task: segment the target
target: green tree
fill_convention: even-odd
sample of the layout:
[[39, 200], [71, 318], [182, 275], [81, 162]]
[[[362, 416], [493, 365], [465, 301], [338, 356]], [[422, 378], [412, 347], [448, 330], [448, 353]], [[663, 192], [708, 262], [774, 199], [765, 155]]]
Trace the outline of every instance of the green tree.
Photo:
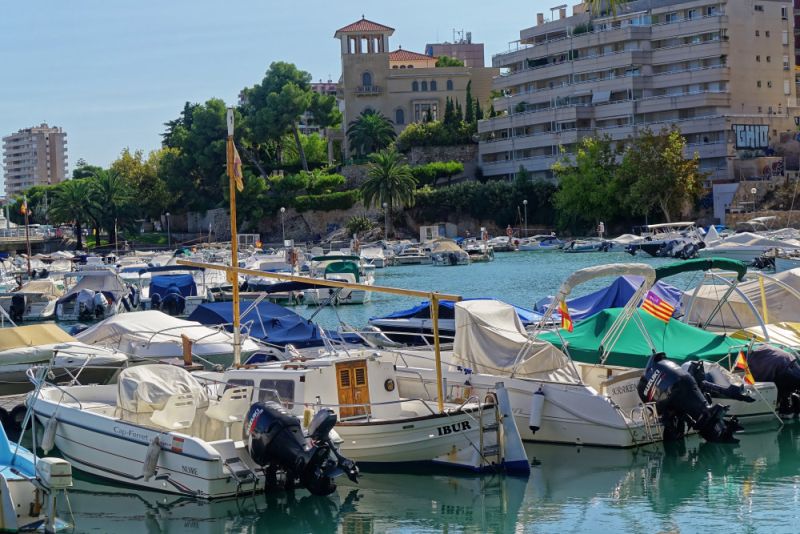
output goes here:
[[350, 218], [346, 224], [347, 235], [349, 236], [362, 234], [371, 230], [374, 226], [374, 223], [366, 216], [362, 215], [360, 216], [354, 216]]
[[591, 13], [595, 16], [605, 14], [609, 14], [613, 16], [616, 16], [622, 6], [627, 3], [628, 0], [587, 0], [586, 3], [588, 6]]
[[393, 149], [386, 149], [370, 155], [366, 180], [361, 187], [361, 193], [364, 204], [368, 207], [373, 205], [381, 206], [385, 203], [390, 215], [389, 219], [391, 224], [391, 215], [396, 207], [409, 207], [414, 205], [417, 182], [413, 176], [410, 167], [405, 163], [401, 154]]
[[135, 216], [141, 218], [156, 218], [166, 211], [169, 205], [169, 195], [166, 183], [160, 176], [160, 166], [161, 160], [167, 152], [174, 149], [166, 148], [151, 152], [145, 159], [143, 151], [139, 150], [132, 153], [127, 147], [110, 166], [110, 170], [117, 173], [126, 183], [129, 188], [136, 192], [137, 201], [133, 206]]
[[464, 62], [460, 59], [444, 55], [437, 58], [435, 66], [438, 67], [464, 67]]
[[552, 169], [559, 180], [560, 187], [554, 198], [556, 208], [559, 214], [559, 226], [576, 230], [584, 230], [592, 227], [602, 220], [609, 220], [617, 214], [620, 204], [618, 183], [616, 176], [618, 166], [616, 162], [617, 153], [609, 137], [605, 136], [600, 138], [590, 137], [584, 138], [580, 143], [574, 155], [564, 153], [560, 160], [553, 165]]
[[92, 193], [90, 196], [93, 200], [92, 204], [98, 214], [94, 217], [99, 221], [102, 228], [106, 229], [111, 244], [116, 243], [116, 233], [117, 225], [125, 224], [128, 220], [124, 218], [128, 213], [134, 198], [134, 193], [130, 186], [120, 174], [113, 170], [103, 170], [96, 173], [91, 180]]
[[379, 112], [369, 109], [364, 111], [354, 120], [349, 123], [347, 134], [352, 150], [361, 155], [367, 155], [385, 148], [390, 145], [396, 136], [392, 121]]
[[670, 131], [666, 129], [657, 134], [648, 129], [639, 132], [637, 137], [630, 139], [624, 152], [619, 171], [619, 176], [623, 189], [627, 192], [625, 203], [633, 213], [644, 215], [648, 214], [655, 208], [659, 209], [668, 223], [674, 216], [680, 214], [683, 208], [697, 199], [702, 189], [702, 183], [708, 175], [699, 171], [699, 156], [696, 152], [690, 159], [685, 158], [686, 142], [678, 129], [673, 127]]
[[479, 99], [478, 101], [476, 98], [475, 103], [475, 116], [476, 122], [484, 119], [484, 113], [480, 105]]
[[82, 158], [76, 163], [76, 167], [73, 169], [72, 176], [73, 179], [78, 179], [87, 178], [93, 176], [95, 172], [102, 169], [102, 167], [87, 164]]
[[88, 219], [87, 207], [93, 194], [91, 180], [74, 179], [61, 182], [55, 189], [49, 208], [49, 216], [55, 224], [73, 224], [76, 238], [76, 249], [83, 250], [82, 232], [83, 226]]
[[465, 122], [472, 124], [475, 120], [475, 107], [474, 109], [475, 102], [473, 101], [471, 89], [471, 79], [467, 85], [466, 90], [466, 94], [465, 113], [464, 118]]

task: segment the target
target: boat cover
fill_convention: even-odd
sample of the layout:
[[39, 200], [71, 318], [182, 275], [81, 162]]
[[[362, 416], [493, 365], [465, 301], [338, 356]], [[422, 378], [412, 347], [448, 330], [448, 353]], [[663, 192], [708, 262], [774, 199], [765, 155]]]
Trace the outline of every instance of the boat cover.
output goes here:
[[201, 408], [208, 405], [208, 397], [205, 390], [189, 372], [177, 366], [159, 364], [128, 367], [121, 372], [118, 379], [118, 391], [117, 406], [126, 411], [138, 413], [147, 413], [162, 409], [170, 397], [177, 394], [192, 392], [196, 407]]
[[[673, 319], [667, 323], [640, 309], [636, 310], [657, 351], [665, 352], [668, 358], [681, 363], [685, 361], [698, 359], [716, 362], [731, 356], [734, 360], [739, 350], [748, 346], [746, 341], [734, 339], [725, 335], [708, 332]], [[621, 312], [621, 307], [604, 310], [593, 316], [575, 325], [573, 333], [562, 329], [558, 333], [548, 332], [539, 335], [540, 339], [547, 341], [562, 349], [564, 343], [568, 343], [568, 352], [573, 360], [588, 363], [597, 363], [599, 359], [598, 347], [612, 325]], [[644, 368], [651, 353], [650, 347], [636, 324], [631, 320], [624, 326], [623, 331], [607, 359], [605, 364], [639, 368]]]
[[59, 343], [74, 342], [76, 340], [55, 324], [39, 324], [33, 325], [4, 328], [0, 329], [0, 352], [15, 349], [40, 345]]
[[58, 302], [66, 302], [76, 299], [78, 294], [84, 289], [96, 292], [101, 292], [112, 297], [115, 301], [122, 297], [128, 291], [123, 281], [115, 274], [108, 271], [99, 271], [101, 272], [86, 272], [81, 278], [64, 296], [60, 298]]
[[182, 297], [197, 296], [197, 289], [195, 281], [191, 274], [168, 274], [164, 275], [152, 276], [149, 287], [149, 294], [151, 298], [156, 294], [163, 298], [170, 293], [180, 293]]
[[587, 267], [574, 272], [562, 283], [556, 296], [557, 301], [564, 300], [570, 293], [572, 289], [588, 281], [604, 277], [631, 275], [644, 277], [645, 283], [649, 288], [655, 281], [656, 273], [652, 266], [641, 263], [616, 263]]
[[[289, 344], [299, 347], [323, 346], [323, 342], [319, 327], [311, 321], [280, 305], [264, 301], [248, 312], [244, 313], [253, 303], [240, 301], [241, 324], [249, 326], [249, 335], [275, 345], [283, 346]], [[224, 325], [227, 330], [232, 331], [233, 309], [231, 302], [216, 302], [200, 304], [187, 319], [207, 325]]]
[[24, 284], [16, 291], [13, 293], [33, 293], [53, 297], [58, 297], [62, 294], [62, 290], [57, 286], [54, 280], [50, 279], [45, 279], [41, 280], [35, 280], [29, 281]]
[[[571, 318], [575, 321], [583, 320], [605, 309], [624, 307], [644, 281], [642, 277], [633, 275], [625, 275], [617, 278], [607, 287], [586, 295], [572, 298], [567, 300]], [[675, 308], [674, 315], [679, 315], [682, 293], [678, 288], [662, 282], [657, 282], [651, 289], [655, 294]], [[551, 295], [536, 302], [534, 309], [542, 313], [547, 310], [553, 299]]]
[[456, 332], [451, 363], [456, 366], [467, 367], [476, 372], [501, 376], [513, 373], [517, 376], [562, 381], [577, 381], [567, 356], [551, 344], [538, 340], [532, 344], [513, 306], [494, 300], [473, 300], [455, 303]]
[[[402, 319], [413, 318], [430, 319], [430, 301], [422, 301], [421, 303], [411, 308], [397, 311], [384, 316], [370, 318], [370, 321], [384, 319]], [[509, 305], [515, 310], [519, 318], [524, 325], [532, 324], [538, 322], [542, 317], [541, 313], [513, 305]], [[450, 301], [439, 301], [439, 313], [438, 317], [441, 319], [453, 319], [455, 316], [455, 303]], [[474, 298], [472, 299], [464, 299], [464, 302], [476, 300], [485, 301], [495, 299], [483, 298]]]
[[[769, 343], [778, 344], [797, 349], [800, 348], [800, 323], [796, 322], [782, 322], [774, 324], [769, 324], [765, 325], [767, 331], [769, 335]], [[753, 338], [761, 342], [766, 341], [761, 325], [744, 329], [732, 334], [736, 338], [748, 339]]]
[[[751, 303], [764, 322], [772, 324], [797, 321], [800, 316], [800, 268], [778, 273], [770, 277], [764, 277], [764, 300], [766, 304], [766, 318], [762, 302], [761, 283], [757, 279], [739, 284], [736, 291], [731, 294], [709, 325], [724, 328], [745, 328], [759, 326], [761, 322], [750, 306]], [[697, 295], [689, 307], [695, 289], [684, 292], [683, 297], [684, 308], [688, 316], [687, 321], [693, 324], [706, 323], [711, 312], [726, 293], [728, 286], [720, 284], [704, 284], [697, 291]]]

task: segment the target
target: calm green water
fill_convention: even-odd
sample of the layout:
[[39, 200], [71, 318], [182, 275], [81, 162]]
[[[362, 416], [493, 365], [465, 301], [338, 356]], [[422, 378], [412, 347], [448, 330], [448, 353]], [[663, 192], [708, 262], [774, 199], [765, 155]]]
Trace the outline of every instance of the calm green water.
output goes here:
[[[782, 429], [742, 435], [739, 445], [706, 444], [694, 437], [681, 444], [659, 445], [636, 450], [618, 450], [532, 444], [525, 445], [534, 465], [530, 479], [495, 476], [460, 476], [429, 472], [386, 474], [365, 473], [357, 486], [345, 480], [330, 498], [313, 497], [304, 492], [263, 495], [224, 502], [204, 503], [167, 495], [104, 485], [98, 481], [78, 480], [70, 496], [77, 532], [231, 532], [235, 533], [292, 532], [372, 534], [386, 532], [526, 532], [546, 533], [589, 532], [720, 532], [800, 532], [800, 423], [791, 423]], [[554, 293], [563, 279], [579, 267], [612, 261], [631, 261], [626, 254], [500, 254], [496, 262], [459, 267], [408, 266], [377, 271], [377, 284], [461, 294], [466, 297], [493, 296], [528, 308], [541, 296]], [[339, 316], [351, 325], [365, 325], [367, 318], [414, 304], [416, 300], [376, 294], [369, 305], [338, 308]], [[338, 316], [328, 308], [316, 317], [325, 326], [336, 327]], [[693, 285], [700, 277], [692, 275], [670, 280], [683, 289]], [[601, 281], [578, 292], [586, 292], [608, 281]], [[307, 316], [314, 312], [301, 307], [296, 310]], [[636, 258], [656, 265], [665, 261]], [[66, 517], [66, 504], [62, 503], [62, 517]]]

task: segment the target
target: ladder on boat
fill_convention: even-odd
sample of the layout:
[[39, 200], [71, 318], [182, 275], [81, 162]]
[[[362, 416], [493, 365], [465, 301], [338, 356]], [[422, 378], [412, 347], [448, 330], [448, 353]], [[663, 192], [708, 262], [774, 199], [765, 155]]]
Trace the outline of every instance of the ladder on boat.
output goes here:
[[657, 442], [663, 440], [663, 427], [655, 403], [645, 403], [635, 408], [631, 412], [630, 417], [632, 421], [641, 421], [645, 439], [647, 443]]
[[497, 398], [494, 393], [488, 393], [485, 398], [485, 403], [491, 403], [492, 407], [490, 412], [493, 416], [490, 422], [486, 422], [486, 415], [488, 415], [485, 409], [481, 408], [480, 416], [479, 449], [481, 461], [481, 469], [501, 464], [503, 460], [502, 439], [502, 426], [500, 423], [501, 416]]

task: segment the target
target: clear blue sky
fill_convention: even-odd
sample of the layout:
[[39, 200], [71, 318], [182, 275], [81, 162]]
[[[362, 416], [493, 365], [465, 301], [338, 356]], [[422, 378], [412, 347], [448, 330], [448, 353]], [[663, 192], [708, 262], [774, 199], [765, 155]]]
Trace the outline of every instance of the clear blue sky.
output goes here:
[[472, 31], [474, 42], [485, 42], [487, 58], [507, 48], [509, 41], [517, 40], [519, 29], [534, 25], [536, 13], [551, 6], [543, 1], [507, 0], [501, 3], [471, 0], [405, 0], [401, 1], [307, 0], [303, 1], [247, 0], [212, 1], [208, 0], [29, 0], [3, 1], [0, 7], [0, 136], [43, 122], [63, 127], [67, 131], [70, 170], [79, 157], [98, 165], [107, 165], [125, 148], [151, 150], [158, 147], [163, 123], [177, 116], [185, 101], [200, 102], [216, 96], [234, 104], [241, 88], [259, 82], [271, 61], [287, 60], [310, 72], [315, 80], [340, 77], [339, 46], [332, 36], [336, 29], [364, 16], [397, 29], [390, 44], [421, 52], [427, 42], [451, 40], [453, 27]]

